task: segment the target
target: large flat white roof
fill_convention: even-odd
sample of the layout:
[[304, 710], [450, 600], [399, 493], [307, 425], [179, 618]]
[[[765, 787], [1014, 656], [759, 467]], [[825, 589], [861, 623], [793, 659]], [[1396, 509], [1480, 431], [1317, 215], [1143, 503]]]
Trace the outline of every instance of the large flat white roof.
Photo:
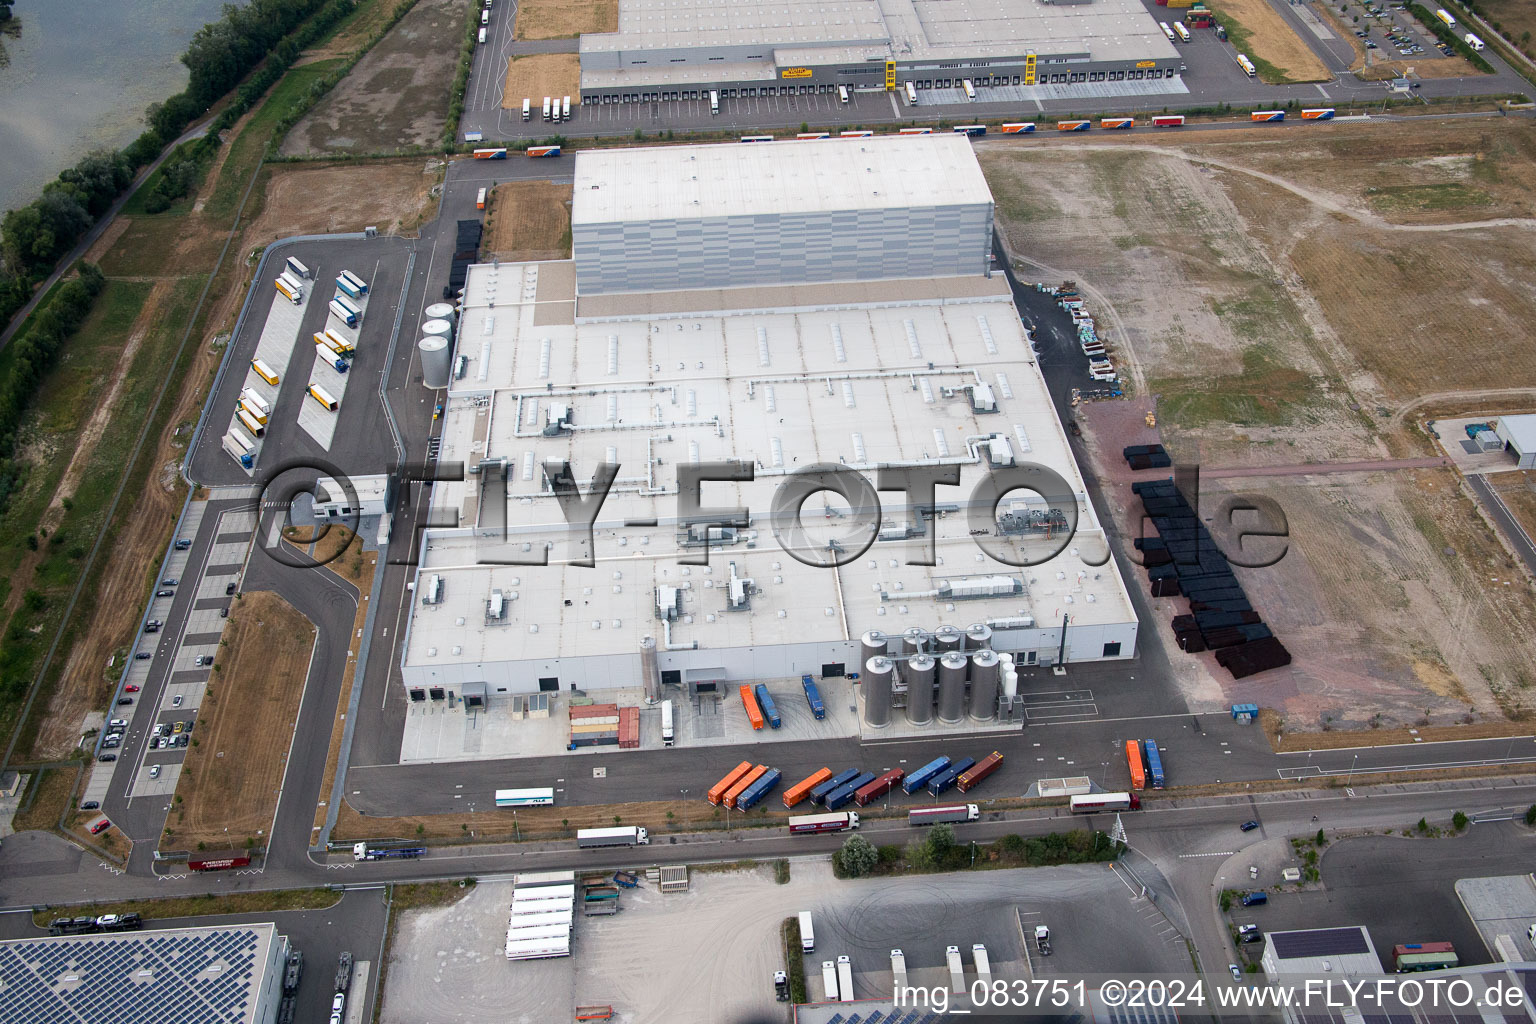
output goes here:
[[[683, 614], [669, 626], [671, 641], [710, 649], [850, 639], [871, 628], [888, 632], [1025, 616], [1047, 625], [1068, 612], [1077, 626], [1136, 621], [1114, 564], [1096, 565], [1108, 548], [1004, 279], [977, 279], [988, 286], [815, 307], [739, 310], [708, 308], [577, 323], [559, 289], [540, 295], [542, 277], [560, 264], [471, 266], [458, 343], [469, 369], [450, 389], [441, 434], [440, 462], [505, 461], [505, 538], [476, 536], [495, 516], [482, 509], [482, 474], [432, 488], [433, 519], [458, 518], [460, 528], [429, 530], [421, 554], [420, 582], [439, 577], [438, 603], [413, 602], [405, 664], [419, 666], [633, 653], [644, 636], [659, 636], [656, 587], [677, 587]], [[784, 551], [767, 521], [775, 491], [793, 469], [817, 463], [845, 466], [874, 480], [880, 465], [904, 462], [959, 465], [962, 485], [938, 488], [936, 503], [957, 507], [933, 523], [938, 565], [913, 565], [913, 541], [882, 540], [836, 571], [803, 564]], [[1068, 482], [1080, 527], [1070, 544], [1046, 563], [1018, 570], [982, 555], [963, 511], [974, 484], [988, 472], [983, 438], [996, 436], [1017, 459], [1051, 467]], [[678, 522], [677, 474], [680, 464], [743, 459], [754, 467], [756, 481], [705, 484], [704, 505], [747, 507], [754, 517], [747, 533], [712, 550], [708, 567], [683, 565], [687, 526]], [[599, 463], [618, 462], [618, 479], [599, 512], [590, 567], [571, 564], [583, 555], [543, 477], [546, 459], [567, 460], [584, 494]], [[805, 520], [817, 537], [842, 533], [842, 505], [819, 494], [806, 505]], [[898, 532], [909, 519], [903, 494], [879, 494], [886, 529]], [[732, 574], [753, 581], [749, 608], [728, 609]], [[996, 412], [977, 411], [971, 397], [982, 384], [996, 400]], [[548, 566], [484, 563], [525, 559], [547, 548]], [[552, 410], [565, 410], [568, 429], [546, 435]], [[986, 597], [956, 599], [955, 586], [984, 589]], [[501, 591], [502, 615], [487, 615], [493, 591]]]
[[[1097, 0], [1090, 4], [1052, 4], [1027, 0], [731, 0], [621, 0], [617, 32], [583, 34], [579, 45], [584, 54], [619, 52], [627, 59], [640, 52], [687, 49], [732, 51], [729, 60], [771, 60], [776, 49], [806, 48], [809, 62], [824, 64], [848, 59], [839, 49], [878, 47], [880, 59], [891, 58], [906, 63], [967, 57], [1013, 58], [1034, 50], [1042, 55], [1081, 53], [1096, 61], [1177, 57], [1177, 51], [1139, 0]], [[627, 62], [627, 70], [645, 74], [656, 63], [638, 68]], [[694, 62], [695, 72], [709, 69]]]
[[991, 204], [992, 196], [965, 135], [901, 136], [582, 151], [576, 153], [572, 228], [589, 224], [866, 209]]

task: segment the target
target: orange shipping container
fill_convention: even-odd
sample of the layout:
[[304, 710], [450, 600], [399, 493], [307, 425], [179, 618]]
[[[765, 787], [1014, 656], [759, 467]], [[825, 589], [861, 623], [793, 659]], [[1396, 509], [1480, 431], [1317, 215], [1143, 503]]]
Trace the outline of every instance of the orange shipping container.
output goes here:
[[828, 768], [824, 767], [787, 790], [783, 795], [783, 800], [785, 808], [792, 808], [807, 798], [814, 787], [832, 777], [833, 772]]
[[768, 766], [760, 764], [753, 768], [739, 779], [724, 795], [723, 802], [727, 807], [734, 808], [739, 797], [748, 787], [768, 771]]
[[718, 805], [728, 790], [753, 768], [751, 761], [743, 761], [726, 775], [709, 790], [707, 795], [708, 801], [712, 804]]
[[749, 684], [742, 684], [739, 689], [741, 700], [754, 730], [764, 729], [765, 721], [753, 691], [753, 687]]
[[1126, 743], [1126, 754], [1131, 780], [1131, 789], [1136, 790], [1144, 790], [1146, 785], [1146, 778], [1144, 769], [1140, 744], [1133, 740]]

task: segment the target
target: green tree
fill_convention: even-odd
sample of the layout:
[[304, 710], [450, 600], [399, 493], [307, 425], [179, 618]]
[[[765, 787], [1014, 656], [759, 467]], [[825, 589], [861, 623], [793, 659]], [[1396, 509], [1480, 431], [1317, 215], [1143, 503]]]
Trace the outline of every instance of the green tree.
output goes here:
[[1319, 847], [1323, 846], [1327, 844], [1327, 840], [1323, 829], [1320, 828], [1314, 840], [1315, 845]]
[[847, 839], [836, 855], [840, 868], [846, 876], [855, 878], [867, 876], [873, 869], [879, 860], [879, 853], [869, 841], [855, 834]]
[[952, 825], [945, 823], [940, 823], [932, 827], [923, 844], [927, 855], [933, 865], [940, 866], [944, 864], [947, 857], [956, 845], [956, 836]]
[[1536, 826], [1536, 803], [1527, 808], [1524, 816], [1524, 820], [1527, 826]]
[[1459, 810], [1453, 814], [1452, 822], [1453, 826], [1458, 831], [1463, 830], [1468, 826], [1469, 822], [1468, 816]]

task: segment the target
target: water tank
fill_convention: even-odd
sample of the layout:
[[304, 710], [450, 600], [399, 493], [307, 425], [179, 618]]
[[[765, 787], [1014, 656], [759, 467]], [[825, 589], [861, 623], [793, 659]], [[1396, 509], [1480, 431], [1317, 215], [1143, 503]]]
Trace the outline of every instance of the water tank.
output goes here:
[[909, 722], [915, 725], [924, 725], [932, 722], [935, 689], [936, 661], [926, 653], [918, 653], [901, 664], [901, 671], [907, 686], [907, 704], [906, 711]]
[[426, 336], [441, 336], [451, 341], [453, 336], [453, 325], [448, 319], [431, 319], [422, 324], [421, 333]]
[[886, 656], [871, 657], [866, 663], [861, 681], [864, 688], [865, 706], [865, 724], [872, 728], [882, 728], [889, 725], [892, 702], [892, 687], [895, 671], [895, 663]]
[[971, 684], [970, 717], [976, 721], [987, 721], [995, 716], [1002, 667], [1001, 660], [995, 650], [985, 649], [971, 654]]
[[[962, 720], [964, 712], [966, 678], [969, 660], [959, 651], [950, 651], [939, 658], [938, 675], [938, 718], [941, 723], [954, 724]], [[959, 634], [956, 630], [957, 642]]]
[[1003, 695], [1010, 698], [1017, 696], [1018, 688], [1018, 675], [1017, 670], [1010, 658], [1003, 663], [1002, 686]]
[[965, 630], [965, 646], [967, 651], [975, 651], [989, 649], [992, 644], [992, 629], [984, 623], [973, 623]]
[[934, 649], [936, 653], [941, 654], [952, 651], [960, 651], [963, 646], [963, 635], [958, 628], [952, 625], [942, 625], [934, 632]]
[[923, 652], [927, 641], [927, 633], [919, 627], [914, 626], [905, 630], [902, 635], [902, 653], [909, 656]]
[[888, 639], [885, 634], [877, 630], [869, 630], [862, 635], [861, 642], [861, 655], [860, 662], [865, 663], [876, 657], [883, 657], [888, 655]]
[[660, 699], [660, 680], [657, 662], [657, 650], [655, 638], [647, 636], [642, 638], [640, 645], [640, 658], [641, 678], [646, 704], [656, 704]]
[[449, 388], [451, 377], [451, 356], [449, 339], [442, 336], [426, 336], [419, 341], [418, 346], [423, 368], [423, 383], [427, 388], [436, 390]]
[[455, 320], [457, 315], [455, 307], [451, 304], [446, 302], [439, 302], [427, 306], [423, 312], [424, 320], [433, 320], [438, 319], [447, 320], [451, 322]]

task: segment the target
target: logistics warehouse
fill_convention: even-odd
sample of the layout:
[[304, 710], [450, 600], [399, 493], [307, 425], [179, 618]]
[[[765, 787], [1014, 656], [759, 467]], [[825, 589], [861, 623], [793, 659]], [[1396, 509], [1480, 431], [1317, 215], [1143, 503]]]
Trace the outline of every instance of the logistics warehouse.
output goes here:
[[619, 0], [619, 31], [580, 36], [581, 93], [584, 104], [708, 98], [711, 90], [725, 97], [790, 95], [851, 89], [922, 90], [947, 89], [985, 92], [996, 87], [1102, 82], [1170, 82], [1183, 67], [1177, 50], [1138, 0], [1002, 4], [994, 0], [778, 0], [675, 0], [661, 5], [642, 0]]
[[[588, 152], [577, 155], [572, 261], [469, 267], [451, 356], [424, 362], [427, 386], [447, 388], [439, 459], [467, 467], [461, 480], [434, 483], [430, 526], [422, 535], [401, 675], [412, 701], [461, 695], [473, 708], [504, 694], [668, 684], [719, 694], [734, 682], [858, 673], [870, 657], [865, 634], [914, 635], [939, 656], [970, 636], [1025, 665], [1132, 657], [1138, 624], [1003, 277], [988, 274], [993, 202], [967, 140], [954, 136], [848, 139], [810, 148], [793, 142]], [[873, 543], [839, 494], [817, 493], [801, 507], [802, 545], [836, 568], [804, 563], [781, 548], [767, 514], [776, 490], [799, 469], [823, 463], [875, 480], [884, 466], [942, 476], [932, 499], [885, 492]], [[1060, 487], [1007, 492], [978, 531], [968, 497], [988, 475], [1030, 463], [1050, 469]], [[591, 531], [569, 529], [559, 492], [590, 496], [603, 463], [618, 467]], [[679, 480], [692, 466], [743, 461], [751, 471], [702, 485], [700, 510], [679, 513]], [[723, 248], [717, 221], [740, 217], [754, 232]], [[981, 539], [1013, 552], [1011, 565], [982, 553]]]

